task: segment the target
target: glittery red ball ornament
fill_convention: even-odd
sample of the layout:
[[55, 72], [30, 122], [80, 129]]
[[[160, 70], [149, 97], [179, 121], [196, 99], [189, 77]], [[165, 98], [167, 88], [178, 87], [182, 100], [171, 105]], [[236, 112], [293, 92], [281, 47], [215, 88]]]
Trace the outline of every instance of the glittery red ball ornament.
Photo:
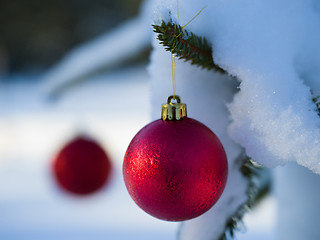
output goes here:
[[93, 193], [102, 187], [108, 180], [111, 170], [111, 163], [109, 158], [101, 147], [94, 141], [81, 136], [76, 138], [66, 145], [58, 154], [53, 163], [54, 176], [61, 187], [69, 192], [80, 195], [85, 195]]
[[131, 142], [127, 150], [123, 165], [123, 170], [124, 180], [129, 193], [138, 206], [151, 215], [162, 220], [173, 221], [182, 221], [197, 217], [207, 211], [214, 205], [221, 195], [224, 189], [227, 179], [228, 167], [226, 155], [223, 146], [215, 134], [207, 127], [198, 121], [191, 118], [186, 117], [186, 109], [180, 106], [180, 98], [177, 104], [172, 104], [168, 99], [169, 106], [169, 110], [162, 115], [162, 119], [157, 120], [147, 125], [137, 133]]

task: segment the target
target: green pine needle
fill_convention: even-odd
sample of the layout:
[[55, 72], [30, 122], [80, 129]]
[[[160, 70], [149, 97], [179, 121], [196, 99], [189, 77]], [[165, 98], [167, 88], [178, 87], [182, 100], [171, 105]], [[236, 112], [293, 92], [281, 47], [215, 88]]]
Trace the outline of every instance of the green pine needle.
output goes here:
[[316, 105], [318, 112], [318, 116], [320, 116], [320, 96], [317, 96], [312, 99], [313, 101]]
[[170, 21], [166, 23], [162, 21], [161, 25], [152, 25], [155, 33], [159, 33], [157, 38], [160, 42], [160, 44], [164, 45], [166, 50], [171, 52], [181, 59], [183, 59], [187, 61], [191, 61], [191, 64], [196, 65], [209, 70], [213, 69], [220, 72], [225, 73], [224, 70], [214, 63], [212, 55], [212, 49], [210, 45], [204, 37], [200, 37], [186, 30], [181, 26]]

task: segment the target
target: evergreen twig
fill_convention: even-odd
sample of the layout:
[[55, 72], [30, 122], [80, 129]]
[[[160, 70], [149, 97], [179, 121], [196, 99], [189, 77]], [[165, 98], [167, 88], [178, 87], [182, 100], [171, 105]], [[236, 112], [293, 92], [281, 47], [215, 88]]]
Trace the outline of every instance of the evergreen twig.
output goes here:
[[242, 221], [244, 214], [255, 206], [266, 196], [267, 196], [270, 191], [271, 185], [269, 180], [264, 184], [257, 185], [257, 183], [253, 180], [256, 178], [261, 178], [262, 172], [264, 169], [255, 165], [251, 159], [247, 157], [243, 162], [241, 169], [242, 174], [249, 180], [249, 186], [247, 190], [248, 200], [244, 204], [240, 206], [235, 214], [227, 221], [225, 230], [222, 235], [217, 239], [222, 240], [228, 240], [230, 236], [233, 239], [235, 230], [241, 230], [241, 226], [243, 225]]
[[318, 111], [318, 115], [320, 118], [320, 96], [317, 96], [312, 98], [313, 101], [316, 105]]
[[209, 70], [213, 69], [220, 72], [225, 73], [225, 70], [224, 70], [214, 63], [212, 55], [212, 48], [208, 42], [205, 37], [200, 37], [186, 30], [181, 26], [170, 21], [167, 23], [162, 21], [161, 25], [152, 25], [155, 33], [159, 33], [157, 38], [160, 42], [160, 44], [164, 45], [166, 50], [170, 51], [181, 59], [183, 59], [187, 61], [191, 61], [191, 64], [193, 64]]

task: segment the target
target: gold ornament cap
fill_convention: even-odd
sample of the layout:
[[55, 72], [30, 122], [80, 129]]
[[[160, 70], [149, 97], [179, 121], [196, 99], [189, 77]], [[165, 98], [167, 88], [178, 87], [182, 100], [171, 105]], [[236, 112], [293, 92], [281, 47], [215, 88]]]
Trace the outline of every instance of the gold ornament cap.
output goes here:
[[[182, 120], [184, 116], [185, 118], [187, 115], [187, 111], [186, 104], [182, 103], [180, 97], [176, 95], [174, 96], [172, 95], [167, 98], [167, 104], [163, 104], [162, 106], [162, 110], [161, 119], [164, 120]], [[172, 102], [174, 100], [177, 102]]]

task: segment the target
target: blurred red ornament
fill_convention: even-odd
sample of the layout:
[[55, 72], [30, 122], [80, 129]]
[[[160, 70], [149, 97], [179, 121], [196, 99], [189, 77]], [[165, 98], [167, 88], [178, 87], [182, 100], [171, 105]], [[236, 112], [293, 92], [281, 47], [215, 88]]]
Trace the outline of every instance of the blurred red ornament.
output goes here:
[[102, 187], [108, 180], [111, 170], [111, 163], [109, 158], [101, 147], [94, 141], [82, 136], [79, 136], [66, 145], [58, 154], [53, 163], [53, 169], [56, 180], [63, 189], [75, 194], [84, 195], [93, 193]]
[[123, 166], [123, 170], [124, 180], [129, 193], [138, 206], [151, 215], [162, 220], [175, 221], [182, 221], [197, 217], [207, 211], [214, 205], [221, 195], [226, 184], [228, 171], [228, 165], [226, 155], [223, 147], [217, 136], [207, 127], [201, 123], [191, 118], [186, 117], [186, 113], [185, 104], [180, 104], [180, 98], [177, 104], [171, 104], [169, 97], [168, 104], [173, 105], [163, 111], [162, 118], [149, 124], [139, 131], [130, 143], [125, 156]]

